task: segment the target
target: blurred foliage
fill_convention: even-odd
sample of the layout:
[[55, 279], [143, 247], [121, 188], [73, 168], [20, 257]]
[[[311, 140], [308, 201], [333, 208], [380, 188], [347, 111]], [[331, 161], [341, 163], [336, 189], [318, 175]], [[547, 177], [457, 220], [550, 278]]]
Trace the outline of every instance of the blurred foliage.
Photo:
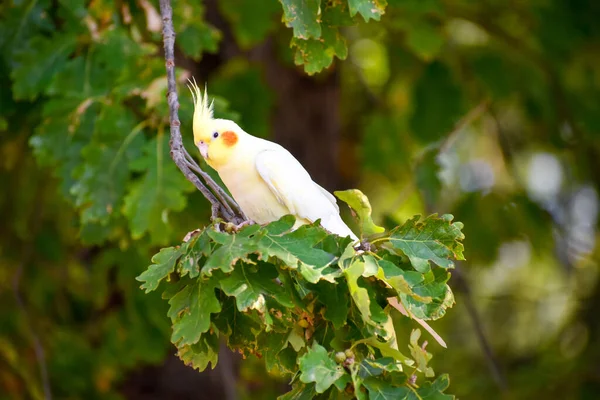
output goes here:
[[[435, 344], [429, 345], [434, 371], [453, 375], [449, 391], [461, 398], [562, 398], [595, 399], [600, 389], [600, 343], [597, 227], [600, 160], [600, 2], [573, 0], [496, 1], [436, 0], [293, 1], [207, 0], [173, 2], [180, 82], [200, 70], [211, 73], [195, 78], [214, 82], [217, 114], [240, 122], [249, 132], [272, 137], [271, 118], [281, 105], [295, 100], [267, 82], [278, 71], [256, 58], [261, 48], [271, 43], [278, 66], [314, 73], [326, 68], [314, 81], [336, 74], [341, 128], [338, 136], [341, 174], [370, 196], [374, 222], [389, 229], [418, 213], [451, 213], [465, 224], [466, 261], [457, 265], [459, 279], [450, 281], [459, 305], [433, 325], [450, 346], [443, 354]], [[123, 398], [138, 372], [160, 364], [175, 351], [169, 341], [168, 305], [154, 292], [144, 296], [136, 279], [158, 248], [180, 242], [185, 233], [208, 223], [209, 205], [181, 176], [168, 157], [166, 87], [157, 0], [93, 1], [8, 0], [0, 3], [0, 213], [0, 399], [44, 398], [45, 379], [55, 398]], [[268, 381], [258, 365], [242, 368], [237, 388], [244, 397], [272, 396], [279, 383]], [[468, 304], [478, 309], [481, 326], [492, 350], [491, 358], [482, 349]], [[180, 96], [184, 139], [190, 141], [191, 102]], [[403, 317], [394, 321], [398, 330], [410, 331], [413, 322]], [[308, 14], [298, 14], [297, 3], [307, 4]]]

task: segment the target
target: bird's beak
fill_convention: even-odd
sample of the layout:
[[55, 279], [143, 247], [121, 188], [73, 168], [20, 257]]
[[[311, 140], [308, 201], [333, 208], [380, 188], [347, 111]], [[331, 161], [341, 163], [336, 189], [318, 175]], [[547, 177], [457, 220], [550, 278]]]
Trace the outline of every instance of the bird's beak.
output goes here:
[[202, 141], [200, 141], [200, 142], [197, 146], [203, 158], [207, 159], [209, 158], [208, 153], [208, 145], [206, 142]]

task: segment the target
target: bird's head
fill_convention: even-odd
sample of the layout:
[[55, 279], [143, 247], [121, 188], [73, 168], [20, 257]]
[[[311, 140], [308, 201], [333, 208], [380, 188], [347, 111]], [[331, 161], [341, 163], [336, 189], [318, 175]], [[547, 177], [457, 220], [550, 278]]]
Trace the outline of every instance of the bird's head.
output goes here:
[[194, 109], [193, 124], [194, 142], [203, 157], [212, 168], [218, 169], [229, 161], [239, 143], [241, 137], [244, 133], [240, 127], [234, 122], [230, 120], [213, 118], [213, 102], [209, 102], [206, 87], [203, 95], [194, 80], [190, 82], [189, 86], [194, 102]]

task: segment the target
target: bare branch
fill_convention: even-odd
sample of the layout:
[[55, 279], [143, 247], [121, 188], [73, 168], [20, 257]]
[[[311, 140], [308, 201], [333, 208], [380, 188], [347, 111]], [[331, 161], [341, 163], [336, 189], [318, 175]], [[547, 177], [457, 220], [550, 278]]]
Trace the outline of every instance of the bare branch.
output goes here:
[[189, 167], [203, 178], [206, 183], [213, 191], [216, 196], [225, 207], [228, 211], [235, 215], [241, 216], [244, 220], [248, 220], [244, 213], [231, 196], [226, 192], [211, 178], [209, 174], [202, 170], [195, 161], [185, 148], [183, 148], [185, 158], [187, 162]]
[[501, 391], [506, 392], [508, 388], [507, 382], [500, 368], [500, 364], [493, 351], [487, 337], [478, 311], [474, 303], [469, 283], [463, 274], [461, 269], [457, 266], [453, 274], [453, 279], [455, 279], [457, 289], [463, 294], [463, 301], [473, 325], [477, 339], [482, 350], [493, 378]]
[[[235, 224], [240, 224], [246, 219], [240, 208], [227, 193], [214, 182], [211, 177], [199, 168], [185, 149], [183, 145], [178, 114], [179, 104], [176, 86], [174, 53], [175, 35], [172, 19], [172, 9], [170, 0], [160, 0], [160, 9], [163, 22], [163, 39], [165, 52], [168, 92], [167, 99], [169, 107], [170, 123], [170, 153], [173, 160], [184, 175], [204, 196], [211, 203], [212, 219], [220, 217]], [[194, 171], [201, 175], [207, 185], [203, 184]]]

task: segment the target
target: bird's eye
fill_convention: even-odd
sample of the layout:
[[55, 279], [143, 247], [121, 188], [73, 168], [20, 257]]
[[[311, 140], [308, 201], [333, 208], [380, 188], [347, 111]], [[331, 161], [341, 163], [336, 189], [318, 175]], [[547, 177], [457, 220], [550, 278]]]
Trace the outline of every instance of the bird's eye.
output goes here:
[[214, 132], [213, 134], [213, 138], [217, 139], [216, 138], [220, 135], [219, 134], [218, 132]]

